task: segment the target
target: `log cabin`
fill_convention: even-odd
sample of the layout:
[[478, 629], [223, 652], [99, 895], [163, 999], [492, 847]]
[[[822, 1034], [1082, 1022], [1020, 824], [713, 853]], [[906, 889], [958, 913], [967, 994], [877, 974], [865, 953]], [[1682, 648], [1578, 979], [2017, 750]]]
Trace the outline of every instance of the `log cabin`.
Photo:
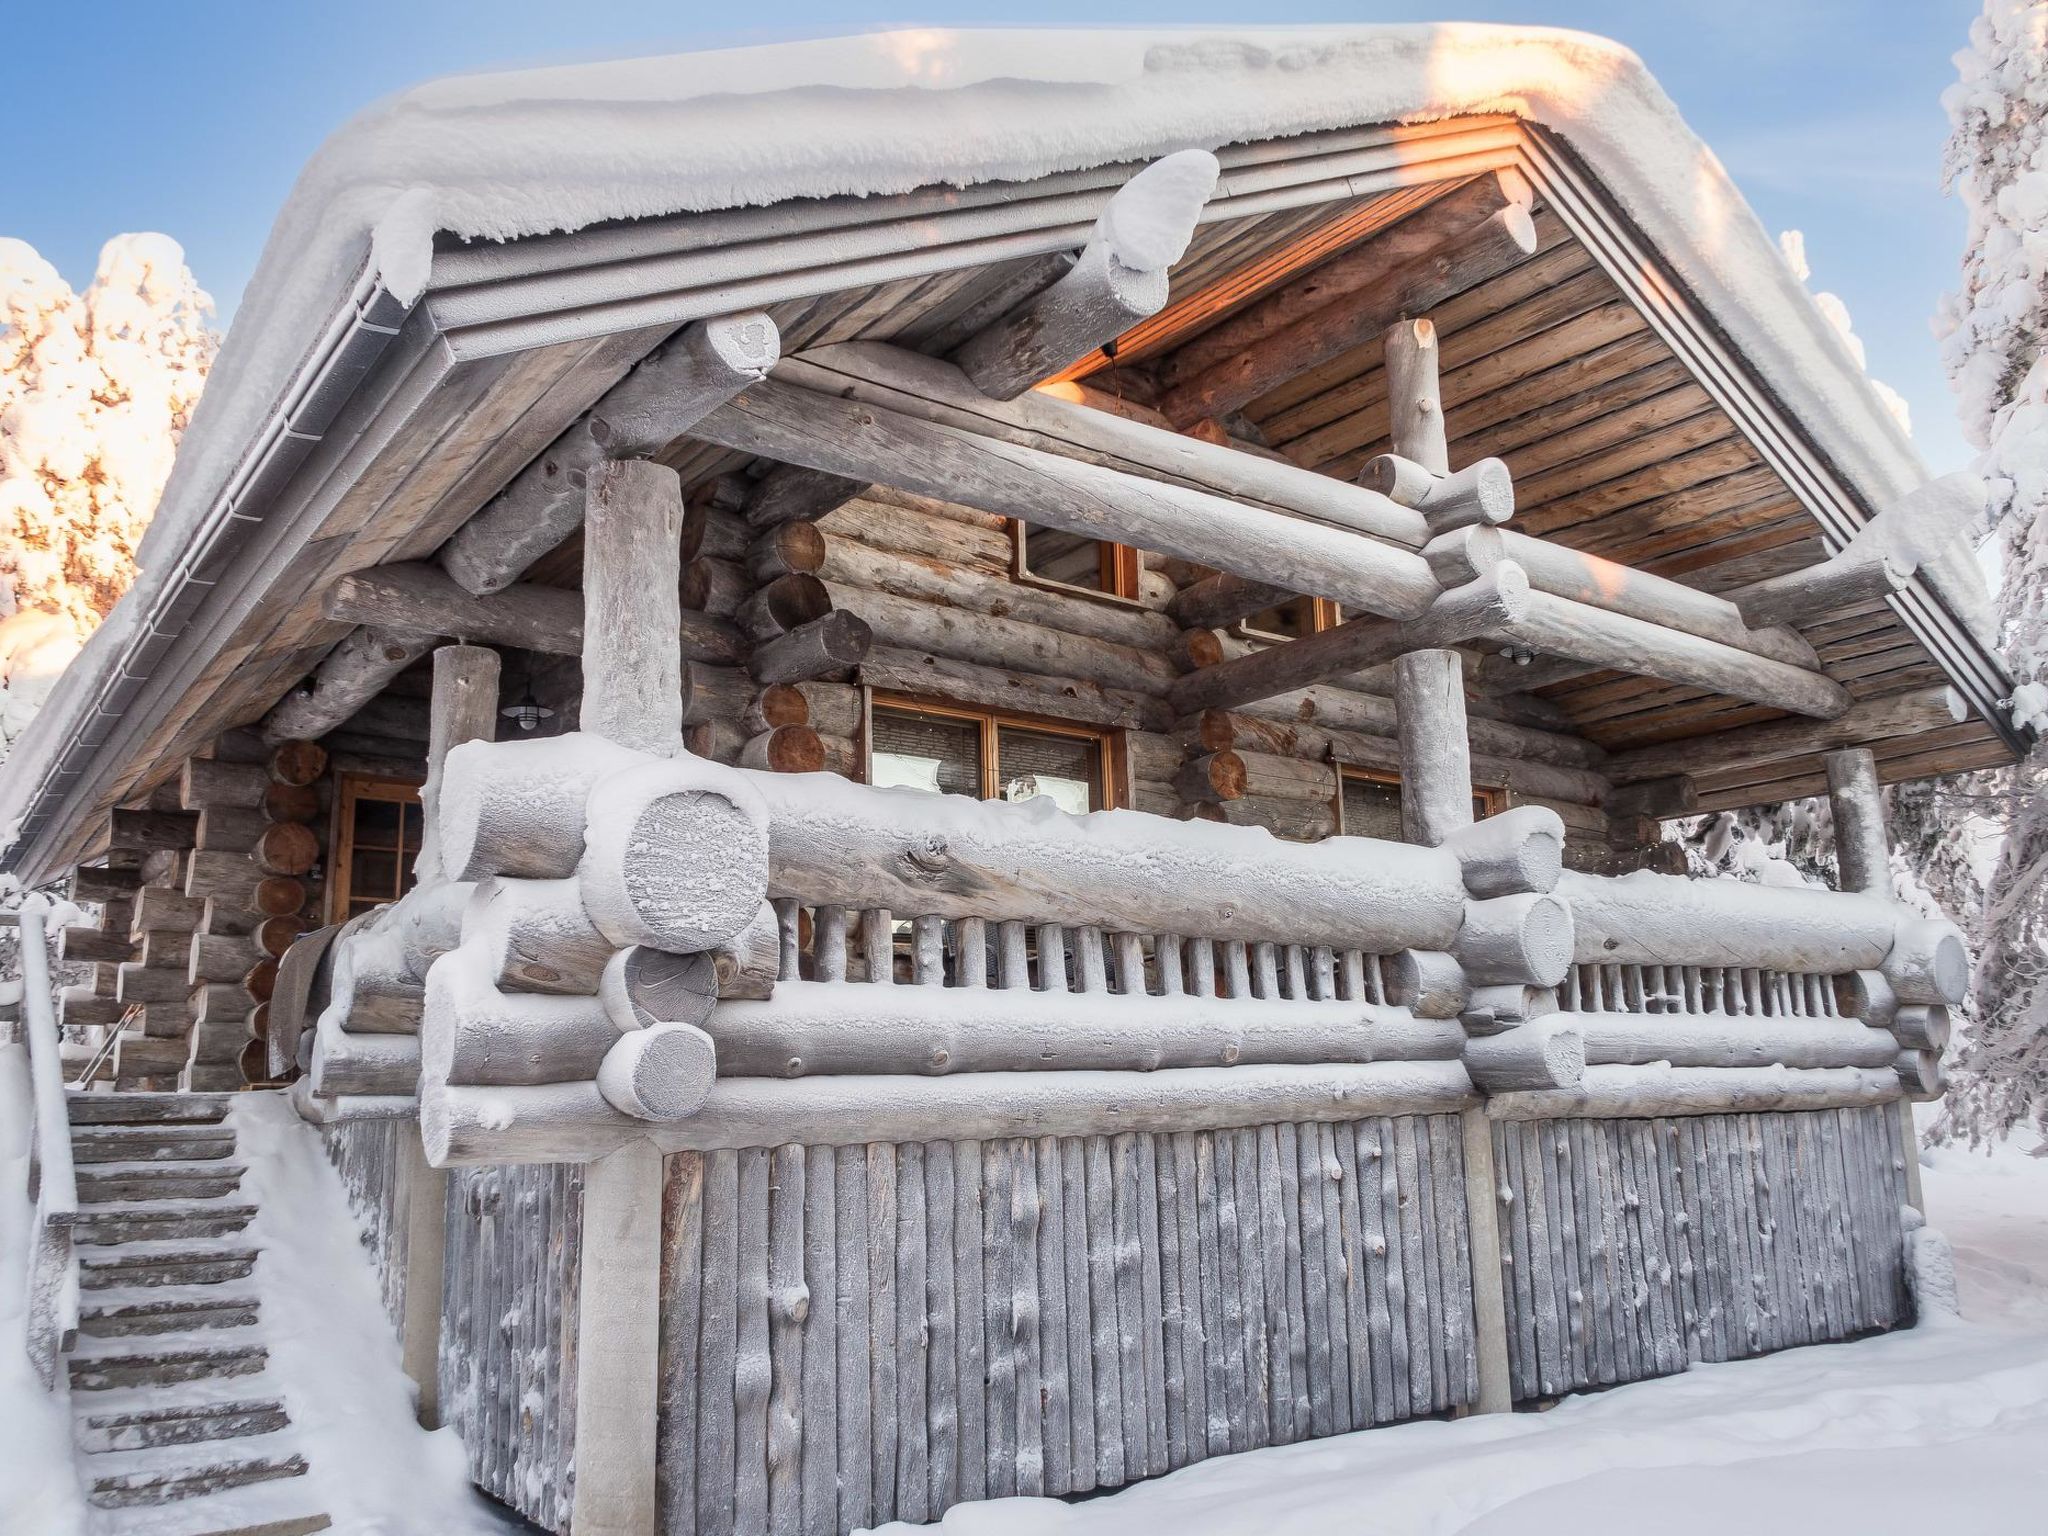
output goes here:
[[[62, 1018], [105, 1042], [116, 1087], [285, 1090], [323, 1136], [360, 1212], [425, 1420], [457, 1427], [481, 1488], [559, 1532], [842, 1532], [1008, 1494], [1080, 1495], [1232, 1452], [1419, 1418], [1545, 1405], [1568, 1393], [1909, 1323], [1908, 1236], [1920, 1217], [1910, 1103], [1931, 1098], [1968, 965], [1957, 932], [1892, 900], [1881, 786], [2010, 760], [2022, 747], [1966, 542], [1982, 487], [1928, 470], [1728, 180], [1632, 55], [1575, 34], [1446, 26], [1267, 33], [904, 33], [442, 83], [376, 108], [323, 149], [289, 202], [181, 455], [134, 588], [70, 673], [0, 784], [12, 870], [101, 904], [62, 944], [96, 979], [66, 990]], [[1662, 820], [1825, 793], [1833, 806], [1839, 890], [1687, 879]]]

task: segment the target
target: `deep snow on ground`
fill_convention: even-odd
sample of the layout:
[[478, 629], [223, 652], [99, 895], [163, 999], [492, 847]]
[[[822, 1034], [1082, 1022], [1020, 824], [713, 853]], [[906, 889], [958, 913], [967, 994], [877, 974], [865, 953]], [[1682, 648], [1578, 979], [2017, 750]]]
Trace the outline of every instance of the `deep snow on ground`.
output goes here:
[[1643, 1529], [1665, 1536], [1802, 1536], [1838, 1531], [1870, 1536], [1938, 1529], [1946, 1536], [1999, 1536], [2048, 1530], [2048, 1163], [2010, 1145], [1989, 1156], [1945, 1148], [1922, 1159], [1930, 1218], [1955, 1244], [1965, 1322], [1947, 1320], [1878, 1339], [1790, 1351], [1573, 1399], [1548, 1412], [1411, 1424], [1208, 1462], [1121, 1493], [1074, 1505], [1022, 1498], [955, 1508], [941, 1526], [957, 1536], [1097, 1536], [1169, 1531], [1174, 1536], [1338, 1536], [1583, 1536]]

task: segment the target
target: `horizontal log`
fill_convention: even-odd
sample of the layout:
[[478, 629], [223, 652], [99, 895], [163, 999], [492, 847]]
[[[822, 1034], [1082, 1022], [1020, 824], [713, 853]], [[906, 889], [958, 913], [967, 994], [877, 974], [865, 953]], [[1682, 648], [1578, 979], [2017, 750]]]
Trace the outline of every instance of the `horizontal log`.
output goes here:
[[1402, 1009], [1363, 1003], [1258, 1000], [989, 989], [968, 993], [956, 987], [784, 982], [766, 1002], [720, 1002], [702, 1025], [717, 1045], [720, 1074], [733, 1077], [797, 1077], [855, 1073], [946, 1075], [971, 1072], [1140, 1071], [1196, 1066], [1453, 1059], [1465, 1040], [1455, 1020], [1417, 1020]]
[[1556, 889], [1570, 904], [1576, 932], [1574, 959], [1580, 963], [1732, 966], [1824, 975], [1876, 968], [1893, 947], [1901, 910], [1882, 899], [1850, 893], [1765, 886], [1729, 879], [1694, 879], [1642, 871], [1613, 879], [1566, 871]]
[[135, 962], [124, 962], [119, 967], [116, 997], [121, 1004], [173, 1004], [183, 1007], [191, 987], [183, 971], [175, 968], [151, 967]]
[[1086, 537], [1125, 543], [1336, 600], [1362, 612], [1412, 617], [1433, 601], [1438, 585], [1422, 557], [1343, 529], [1282, 516], [1168, 482], [1150, 480], [1082, 461], [770, 380], [699, 423], [699, 434], [722, 446], [865, 477]]
[[[184, 884], [185, 895], [196, 901], [213, 898], [225, 904], [246, 908], [255, 905], [259, 888], [266, 879], [266, 872], [260, 869], [249, 854], [195, 851], [190, 858]], [[277, 824], [271, 831], [290, 825], [302, 833], [308, 829], [294, 824]], [[294, 878], [288, 874], [267, 878]]]
[[1378, 665], [1415, 650], [1454, 646], [1518, 621], [1529, 612], [1533, 597], [1518, 566], [1506, 561], [1489, 574], [1439, 595], [1421, 616], [1399, 620], [1361, 619], [1195, 671], [1177, 680], [1168, 691], [1169, 704], [1180, 714], [1239, 705], [1303, 687], [1358, 668]]
[[72, 892], [74, 899], [83, 902], [102, 903], [126, 898], [142, 885], [141, 874], [137, 870], [81, 866], [73, 871]]
[[[314, 740], [327, 735], [385, 689], [392, 679], [435, 648], [435, 636], [375, 625], [360, 627], [344, 637], [303, 683], [285, 696], [263, 719], [259, 729], [264, 741]], [[197, 809], [197, 803], [187, 794], [188, 807]]]
[[359, 624], [389, 624], [427, 634], [463, 637], [468, 642], [501, 644], [549, 654], [579, 655], [582, 637], [582, 602], [577, 592], [518, 582], [487, 596], [474, 596], [431, 562], [411, 562], [371, 568], [344, 574], [322, 595], [322, 613], [331, 620]]
[[1130, 645], [1051, 628], [1039, 622], [984, 612], [972, 612], [883, 592], [831, 586], [834, 607], [856, 615], [869, 627], [876, 643], [899, 649], [948, 656], [971, 663], [1058, 677], [1071, 677], [1141, 692], [1162, 692], [1177, 674], [1172, 664], [1161, 655]]
[[1958, 928], [1946, 921], [1914, 919], [1899, 924], [1895, 940], [1880, 967], [1895, 996], [1903, 1003], [1960, 1005], [1968, 995], [1970, 972], [1967, 949]]
[[[316, 820], [324, 809], [325, 799], [321, 786], [295, 786], [272, 783], [266, 791], [260, 814], [265, 822], [308, 822]], [[209, 846], [203, 841], [198, 846]], [[202, 838], [205, 824], [202, 820]]]
[[1891, 1033], [1854, 1020], [1794, 1017], [1751, 1017], [1703, 1014], [1582, 1013], [1550, 1016], [1573, 1020], [1584, 1039], [1587, 1061], [1598, 1064], [1648, 1065], [1662, 1061], [1680, 1067], [1758, 1067], [1776, 1064], [1797, 1068], [1856, 1067], [1889, 1067], [1900, 1046]]
[[132, 939], [149, 932], [197, 932], [205, 921], [206, 900], [163, 887], [151, 886], [136, 891], [131, 909], [129, 932]]
[[591, 996], [597, 992], [599, 979], [616, 948], [599, 933], [585, 911], [575, 878], [547, 880], [492, 879], [479, 882], [461, 918], [462, 943], [486, 957], [491, 986], [506, 991]]
[[1194, 804], [1188, 819], [1213, 822], [1236, 827], [1264, 829], [1276, 838], [1312, 844], [1332, 836], [1338, 831], [1335, 805], [1330, 801], [1247, 794], [1235, 799]]
[[330, 1015], [323, 1015], [316, 1032], [310, 1077], [312, 1095], [323, 1098], [350, 1095], [393, 1095], [414, 1093], [420, 1079], [421, 1041], [417, 1036], [393, 1033], [353, 1033], [340, 1029]]
[[133, 958], [133, 946], [125, 933], [113, 933], [94, 928], [71, 926], [60, 930], [58, 957], [63, 963], [97, 962], [122, 962]]
[[202, 811], [211, 806], [257, 809], [263, 805], [265, 795], [272, 783], [266, 765], [255, 763], [189, 758], [180, 767], [179, 792], [181, 803], [187, 811]]
[[748, 668], [756, 681], [765, 684], [834, 677], [859, 664], [873, 642], [872, 629], [856, 614], [841, 610], [820, 617], [756, 648], [748, 658]]
[[1204, 629], [1224, 628], [1271, 608], [1288, 602], [1294, 595], [1280, 588], [1230, 573], [1218, 572], [1203, 578], [1177, 592], [1166, 608], [1173, 621], [1187, 628]]
[[187, 939], [187, 972], [190, 983], [239, 982], [253, 961], [247, 939], [243, 937], [194, 934]]
[[614, 1109], [649, 1122], [671, 1122], [687, 1118], [703, 1104], [713, 1085], [716, 1067], [715, 1052], [708, 1037], [693, 1025], [678, 1023], [657, 1023], [616, 1037], [595, 1076], [601, 1097]]
[[1480, 899], [1553, 890], [1562, 874], [1563, 823], [1554, 811], [1538, 806], [1518, 806], [1452, 832], [1443, 844], [1458, 860], [1467, 894]]
[[479, 947], [466, 944], [436, 961], [427, 978], [426, 1008], [432, 1023], [424, 1032], [425, 1054], [421, 1064], [428, 1083], [501, 1086], [590, 1081], [619, 1034], [599, 997], [503, 992], [492, 985], [492, 958]]
[[1489, 1095], [1530, 1090], [1569, 1091], [1581, 1084], [1587, 1064], [1586, 1043], [1572, 1016], [1552, 1014], [1490, 1034], [1477, 1036], [1466, 1043], [1462, 1059], [1477, 1088]]
[[1041, 676], [878, 644], [864, 657], [857, 671], [860, 681], [878, 690], [928, 696], [981, 707], [995, 707], [1102, 726], [1160, 730], [1167, 724], [1169, 712], [1163, 700], [1150, 695], [1079, 679]]
[[574, 873], [583, 851], [587, 796], [599, 779], [646, 761], [642, 755], [592, 735], [580, 734], [497, 743], [469, 742], [452, 748], [443, 771], [437, 829], [445, 872], [455, 881], [471, 881], [495, 875], [522, 878], [562, 878]]
[[746, 566], [757, 582], [768, 582], [785, 575], [818, 573], [826, 558], [826, 538], [815, 522], [786, 522], [763, 530], [744, 548]]
[[883, 907], [900, 914], [1059, 922], [1120, 932], [1165, 933], [1371, 949], [1383, 953], [1411, 946], [1444, 950], [1463, 918], [1464, 893], [1452, 854], [1362, 838], [1319, 847], [1282, 843], [1254, 829], [1191, 825], [1163, 844], [1157, 819], [1116, 811], [1071, 816], [1042, 801], [1017, 805], [837, 783], [823, 778], [745, 774], [765, 805], [769, 828], [769, 895], [852, 908]]
[[[699, 321], [644, 360], [530, 464], [444, 544], [435, 559], [462, 588], [479, 595], [500, 591], [582, 525], [587, 481], [610, 458], [637, 457], [641, 433], [674, 427], [676, 436], [700, 413], [761, 377], [780, 347], [767, 316], [752, 313]], [[609, 451], [600, 437], [631, 446], [637, 451]]]
[[1851, 698], [1842, 686], [1820, 672], [1781, 662], [1657, 624], [1533, 590], [1523, 608], [1478, 632], [1478, 639], [1523, 647], [1542, 656], [1558, 656], [1592, 666], [1678, 683], [1813, 717], [1832, 718], [1847, 711]]
[[176, 1077], [188, 1060], [189, 1042], [183, 1037], [157, 1037], [123, 1033], [116, 1048], [113, 1070], [118, 1084], [121, 1080], [136, 1077]]
[[1899, 1079], [1893, 1070], [1849, 1067], [1802, 1069], [1777, 1066], [1750, 1068], [1603, 1065], [1588, 1067], [1579, 1086], [1573, 1090], [1503, 1094], [1486, 1100], [1487, 1117], [1498, 1120], [1538, 1120], [1560, 1118], [1636, 1119], [1653, 1117], [1810, 1110], [1855, 1107], [1895, 1101], [1900, 1095]]
[[197, 828], [197, 818], [192, 812], [116, 808], [110, 814], [109, 846], [117, 850], [132, 851], [191, 848]]
[[1326, 805], [1338, 794], [1338, 773], [1332, 765], [1261, 753], [1228, 750], [1192, 759], [1173, 773], [1170, 780], [1183, 799], [1198, 803], [1236, 800], [1248, 796], [1321, 802]]
[[863, 493], [870, 482], [790, 464], [775, 467], [756, 484], [744, 508], [747, 523], [759, 530], [790, 522], [817, 521]]
[[757, 686], [742, 668], [713, 666], [705, 663], [687, 662], [682, 669], [682, 721], [686, 726], [709, 720], [736, 720], [757, 693]]
[[1453, 1061], [1169, 1069], [1151, 1073], [964, 1074], [936, 1081], [904, 1076], [820, 1077], [799, 1082], [724, 1077], [714, 1084], [702, 1108], [683, 1121], [655, 1126], [611, 1109], [593, 1083], [522, 1089], [446, 1089], [422, 1099], [421, 1130], [429, 1161], [438, 1167], [491, 1162], [589, 1161], [649, 1133], [663, 1151], [697, 1151], [789, 1144], [855, 1146], [884, 1141], [951, 1139], [963, 1140], [1206, 1130], [1275, 1123], [1351, 1120], [1362, 1117], [1456, 1112], [1476, 1102], [1463, 1066]]
[[[201, 851], [247, 855], [253, 848], [271, 821], [262, 809], [219, 805], [210, 805], [197, 813], [194, 847]], [[273, 789], [288, 791], [302, 789], [309, 794], [314, 793], [309, 786], [297, 787], [272, 785]]]
[[[1428, 527], [1420, 514], [1370, 490], [1275, 459], [1067, 399], [1068, 385], [1033, 391], [1006, 403], [986, 399], [955, 369], [941, 361], [880, 343], [854, 342], [813, 349], [784, 366], [783, 375], [796, 383], [1010, 443], [1354, 530], [1417, 551], [1429, 540]], [[946, 556], [943, 550], [916, 551]]]
[[95, 996], [90, 988], [68, 987], [62, 990], [59, 1000], [58, 1021], [61, 1027], [115, 1026], [120, 1023], [128, 1007], [117, 999]]
[[165, 930], [143, 932], [135, 957], [136, 963], [156, 969], [182, 971], [187, 968], [194, 935], [190, 932]]

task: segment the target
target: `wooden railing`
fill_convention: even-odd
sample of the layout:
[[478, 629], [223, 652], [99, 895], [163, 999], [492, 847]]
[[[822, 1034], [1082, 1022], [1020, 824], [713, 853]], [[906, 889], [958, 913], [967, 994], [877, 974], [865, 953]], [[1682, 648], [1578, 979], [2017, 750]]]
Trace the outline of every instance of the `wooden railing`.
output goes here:
[[782, 952], [778, 981], [845, 980], [886, 984], [1139, 995], [1388, 1003], [1390, 958], [1364, 950], [1167, 934], [1107, 932], [1099, 927], [930, 916], [899, 919], [887, 908], [850, 909], [781, 899], [774, 903], [781, 926]]
[[20, 949], [23, 989], [23, 1027], [26, 1032], [32, 1090], [29, 1194], [35, 1207], [31, 1232], [25, 1338], [26, 1354], [46, 1388], [56, 1383], [59, 1358], [75, 1338], [78, 1316], [78, 1273], [71, 1230], [79, 1212], [61, 1060], [61, 1044], [54, 1013], [46, 944], [47, 903], [33, 896], [20, 912]]

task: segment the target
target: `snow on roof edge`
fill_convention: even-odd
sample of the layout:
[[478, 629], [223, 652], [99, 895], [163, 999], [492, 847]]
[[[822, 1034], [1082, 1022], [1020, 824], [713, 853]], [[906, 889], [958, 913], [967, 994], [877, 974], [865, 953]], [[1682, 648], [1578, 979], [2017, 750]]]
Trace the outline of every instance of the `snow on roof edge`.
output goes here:
[[[225, 485], [367, 260], [409, 302], [428, 279], [434, 232], [495, 240], [577, 229], [602, 221], [837, 195], [885, 195], [936, 184], [1017, 180], [1199, 147], [1369, 124], [1504, 112], [1550, 128], [1565, 141], [1856, 488], [1877, 507], [1928, 478], [1926, 469], [1719, 164], [1632, 52], [1605, 38], [1551, 28], [1447, 25], [1153, 30], [926, 29], [453, 78], [422, 85], [368, 108], [327, 141], [305, 168], [274, 225], [140, 551], [138, 581], [71, 671], [103, 676]], [[70, 675], [15, 750], [12, 793], [0, 794], [0, 821], [18, 815], [21, 783], [70, 738], [94, 690]]]

